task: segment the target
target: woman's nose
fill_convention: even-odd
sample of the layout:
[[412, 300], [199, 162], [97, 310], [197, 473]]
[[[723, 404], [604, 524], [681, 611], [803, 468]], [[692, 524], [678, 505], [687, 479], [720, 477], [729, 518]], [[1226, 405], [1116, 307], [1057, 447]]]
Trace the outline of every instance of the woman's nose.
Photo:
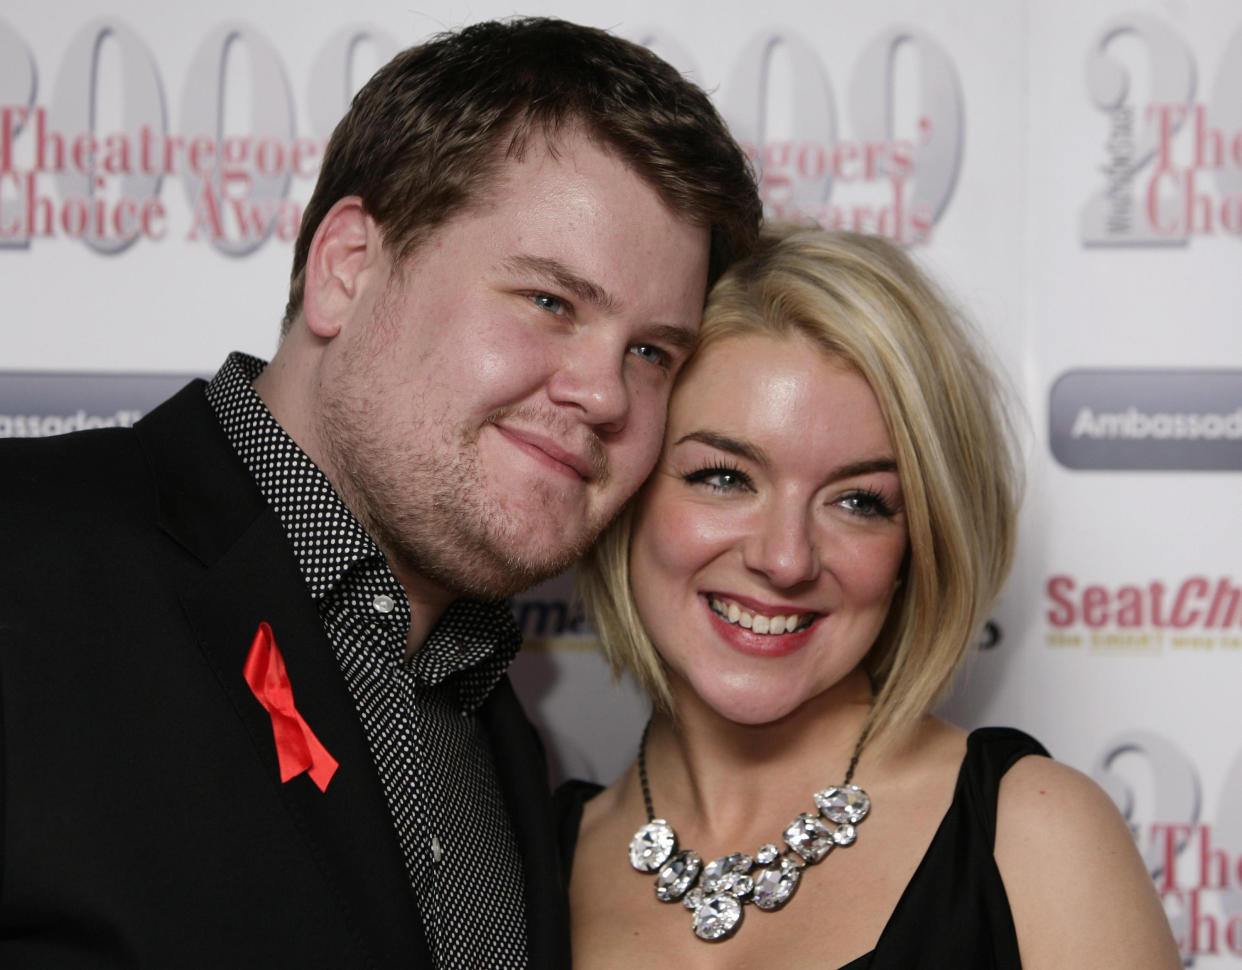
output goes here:
[[811, 581], [818, 577], [821, 565], [809, 515], [804, 508], [791, 503], [776, 506], [765, 510], [755, 532], [749, 536], [744, 546], [743, 559], [748, 568], [764, 574], [774, 587], [785, 588]]

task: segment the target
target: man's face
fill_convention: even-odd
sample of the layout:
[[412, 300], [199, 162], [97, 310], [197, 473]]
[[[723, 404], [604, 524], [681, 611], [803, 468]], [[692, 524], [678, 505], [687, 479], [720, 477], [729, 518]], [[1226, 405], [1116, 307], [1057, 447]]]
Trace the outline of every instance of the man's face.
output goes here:
[[332, 479], [399, 571], [454, 594], [503, 597], [560, 571], [576, 559], [649, 473], [659, 452], [670, 386], [696, 335], [704, 299], [709, 233], [678, 216], [626, 165], [579, 133], [558, 138], [554, 154], [536, 138], [522, 160], [506, 160], [487, 199], [441, 228], [401, 266], [386, 265], [382, 280], [330, 344], [316, 389], [323, 406], [318, 442]]

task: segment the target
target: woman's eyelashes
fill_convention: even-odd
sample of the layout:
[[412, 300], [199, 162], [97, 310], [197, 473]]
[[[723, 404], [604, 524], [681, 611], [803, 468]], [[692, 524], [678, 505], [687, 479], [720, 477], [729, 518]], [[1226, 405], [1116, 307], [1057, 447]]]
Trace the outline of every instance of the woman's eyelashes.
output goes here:
[[[723, 493], [756, 492], [756, 488], [752, 478], [736, 464], [716, 461], [706, 464], [683, 474], [682, 478], [687, 484], [704, 487], [714, 492]], [[870, 488], [854, 488], [829, 500], [826, 504], [836, 506], [857, 517], [890, 519], [897, 515], [900, 509], [897, 503], [889, 500], [881, 491]]]
[[864, 488], [853, 490], [836, 500], [836, 504], [855, 514], [863, 517], [890, 518], [894, 517], [899, 511], [895, 504], [891, 503], [878, 491]]
[[690, 485], [702, 485], [711, 490], [722, 493], [754, 490], [751, 478], [737, 466], [729, 463], [715, 462], [687, 473], [682, 478]]

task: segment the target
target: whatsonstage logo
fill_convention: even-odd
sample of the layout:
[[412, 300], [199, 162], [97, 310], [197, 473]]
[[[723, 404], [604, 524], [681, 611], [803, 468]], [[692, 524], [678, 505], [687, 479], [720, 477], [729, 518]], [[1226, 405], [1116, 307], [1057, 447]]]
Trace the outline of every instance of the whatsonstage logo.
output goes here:
[[573, 572], [571, 569], [515, 596], [510, 604], [523, 639], [523, 651], [567, 649], [598, 649], [598, 637], [585, 613], [582, 601], [575, 591]]
[[[1242, 235], [1242, 29], [1234, 32], [1202, 99], [1195, 98], [1199, 68], [1190, 47], [1174, 27], [1156, 18], [1134, 12], [1112, 21], [1098, 33], [1087, 54], [1087, 95], [1106, 121], [1097, 165], [1100, 183], [1080, 212], [1080, 239], [1090, 246], [1179, 245], [1198, 235]], [[1141, 45], [1150, 66], [1146, 101], [1136, 102], [1130, 96], [1138, 86], [1114, 47], [1122, 37]]]
[[1168, 653], [1221, 653], [1236, 657], [1242, 654], [1242, 583], [1230, 576], [1194, 575], [1175, 580], [1158, 579], [1112, 584], [1088, 581], [1066, 573], [1051, 575], [1045, 584], [1046, 645], [1058, 649], [1084, 649], [1096, 652], [1163, 654]]

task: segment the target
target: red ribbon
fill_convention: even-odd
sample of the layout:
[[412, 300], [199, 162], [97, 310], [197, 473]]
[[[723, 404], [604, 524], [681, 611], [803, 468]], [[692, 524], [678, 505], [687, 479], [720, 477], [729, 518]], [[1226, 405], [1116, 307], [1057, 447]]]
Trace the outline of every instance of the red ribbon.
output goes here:
[[276, 644], [271, 628], [267, 622], [261, 622], [252, 643], [244, 668], [244, 677], [257, 699], [270, 714], [282, 784], [306, 771], [321, 791], [325, 791], [338, 766], [338, 762], [328, 753], [295, 707], [292, 688], [288, 678], [283, 658]]

